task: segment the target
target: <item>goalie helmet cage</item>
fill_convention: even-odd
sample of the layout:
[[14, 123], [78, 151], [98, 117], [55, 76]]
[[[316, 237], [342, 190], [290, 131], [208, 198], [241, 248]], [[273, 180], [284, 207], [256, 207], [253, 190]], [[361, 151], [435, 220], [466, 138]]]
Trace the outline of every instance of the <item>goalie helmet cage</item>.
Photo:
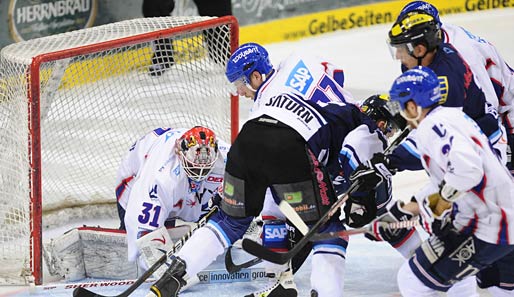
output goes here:
[[[233, 16], [219, 17], [194, 17], [167, 17], [134, 19], [36, 39], [8, 45], [0, 53], [0, 284], [41, 284], [43, 280], [43, 228], [65, 225], [72, 219], [102, 217], [117, 218], [115, 192], [116, 173], [121, 159], [136, 139], [158, 127], [188, 127], [203, 125], [213, 129], [221, 140], [232, 141], [238, 132], [238, 97], [230, 94], [231, 88], [224, 75], [226, 61], [238, 45], [238, 23]], [[168, 62], [164, 74], [152, 76], [149, 71], [154, 53], [162, 58], [153, 62]]]

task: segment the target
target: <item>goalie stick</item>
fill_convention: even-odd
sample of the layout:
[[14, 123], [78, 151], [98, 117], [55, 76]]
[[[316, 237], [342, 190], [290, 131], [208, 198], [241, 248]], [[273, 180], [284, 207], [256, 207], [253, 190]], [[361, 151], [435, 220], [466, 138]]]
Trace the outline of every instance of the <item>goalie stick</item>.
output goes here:
[[[358, 181], [351, 184], [348, 190], [344, 193], [338, 196], [337, 200], [330, 208], [312, 227], [304, 236], [301, 240], [296, 243], [294, 247], [287, 252], [283, 253], [274, 252], [253, 241], [247, 239], [243, 239], [242, 244], [244, 250], [253, 255], [264, 260], [278, 264], [285, 264], [295, 256], [309, 242], [314, 235], [318, 234], [318, 230], [331, 218], [348, 199], [351, 193], [358, 189], [360, 185]], [[280, 207], [286, 216], [298, 229], [302, 230], [309, 229], [293, 208], [294, 216], [291, 212], [283, 211], [288, 208], [281, 205], [285, 203], [289, 204], [281, 200]], [[410, 128], [407, 127], [400, 133], [384, 151], [385, 154], [394, 149], [410, 132]]]
[[[134, 291], [150, 277], [159, 267], [165, 263], [167, 259], [180, 249], [196, 230], [204, 226], [212, 215], [217, 212], [218, 209], [215, 205], [206, 215], [199, 220], [197, 224], [193, 226], [193, 228], [178, 241], [174, 244], [173, 248], [156, 261], [153, 265], [138, 278], [131, 286], [121, 293], [117, 295], [114, 295], [114, 297], [125, 297], [130, 295]], [[73, 297], [109, 297], [91, 291], [87, 289], [82, 287], [77, 287], [73, 292]]]

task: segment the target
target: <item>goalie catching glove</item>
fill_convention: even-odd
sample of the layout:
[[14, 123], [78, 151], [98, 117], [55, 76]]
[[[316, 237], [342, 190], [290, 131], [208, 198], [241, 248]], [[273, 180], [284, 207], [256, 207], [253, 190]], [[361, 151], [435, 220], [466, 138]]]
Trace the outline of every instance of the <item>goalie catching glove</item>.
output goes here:
[[374, 189], [381, 183], [385, 180], [391, 178], [394, 173], [394, 171], [391, 167], [389, 159], [387, 156], [381, 153], [375, 153], [372, 158], [363, 164], [359, 165], [350, 176], [350, 180], [352, 183], [359, 182], [359, 191], [369, 191]]

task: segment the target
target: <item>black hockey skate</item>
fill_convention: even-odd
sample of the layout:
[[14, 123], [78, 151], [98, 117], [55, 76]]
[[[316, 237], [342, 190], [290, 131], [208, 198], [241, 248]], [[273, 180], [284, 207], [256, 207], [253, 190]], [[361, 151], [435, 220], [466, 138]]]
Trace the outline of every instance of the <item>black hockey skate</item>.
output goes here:
[[277, 279], [276, 277], [276, 282], [269, 287], [260, 291], [244, 296], [246, 297], [298, 297], [298, 291], [295, 283], [294, 282], [292, 270], [288, 269], [287, 271], [281, 273]]
[[155, 296], [164, 297], [176, 297], [182, 287], [186, 285], [186, 282], [183, 277], [185, 274], [186, 264], [181, 258], [177, 257], [172, 257], [170, 265], [161, 278], [151, 286], [150, 290]]

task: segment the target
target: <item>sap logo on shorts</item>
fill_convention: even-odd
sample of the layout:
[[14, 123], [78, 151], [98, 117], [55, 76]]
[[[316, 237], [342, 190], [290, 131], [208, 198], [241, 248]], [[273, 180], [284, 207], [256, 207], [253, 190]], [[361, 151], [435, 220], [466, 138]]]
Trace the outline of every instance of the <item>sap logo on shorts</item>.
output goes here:
[[312, 75], [301, 59], [290, 74], [286, 82], [286, 86], [292, 87], [296, 90], [305, 95], [313, 80]]
[[271, 225], [266, 227], [264, 231], [265, 240], [270, 241], [281, 241], [286, 238], [287, 238], [287, 230], [284, 225], [279, 225], [275, 226]]

